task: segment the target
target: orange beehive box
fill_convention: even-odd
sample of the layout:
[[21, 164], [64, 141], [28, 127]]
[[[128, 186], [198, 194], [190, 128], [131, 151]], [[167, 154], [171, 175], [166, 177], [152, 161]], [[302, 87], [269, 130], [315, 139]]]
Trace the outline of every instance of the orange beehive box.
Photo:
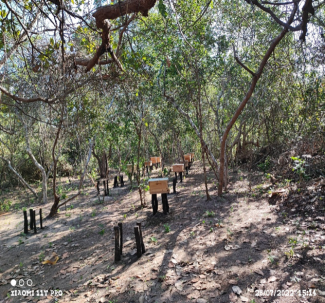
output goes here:
[[173, 167], [173, 172], [183, 172], [184, 170], [184, 164], [175, 164], [171, 167]]
[[153, 164], [157, 164], [158, 163], [157, 159], [158, 161], [158, 157], [151, 157], [150, 159]]
[[184, 166], [185, 168], [189, 166], [189, 161], [185, 161]]
[[145, 167], [153, 166], [152, 165], [152, 161], [148, 161], [144, 163]]
[[156, 157], [157, 159], [157, 163], [161, 163], [161, 157]]
[[187, 161], [191, 162], [191, 155], [190, 154], [186, 154], [185, 156], [184, 154], [184, 160]]
[[[130, 173], [132, 173], [132, 164], [128, 164], [127, 167], [127, 171]], [[136, 164], [135, 166], [134, 164], [133, 171], [134, 172], [138, 171], [137, 170]]]
[[149, 179], [148, 181], [150, 190], [150, 194], [168, 193], [169, 193], [168, 182], [168, 178], [156, 178], [154, 179]]
[[194, 153], [190, 153], [192, 161], [194, 158]]

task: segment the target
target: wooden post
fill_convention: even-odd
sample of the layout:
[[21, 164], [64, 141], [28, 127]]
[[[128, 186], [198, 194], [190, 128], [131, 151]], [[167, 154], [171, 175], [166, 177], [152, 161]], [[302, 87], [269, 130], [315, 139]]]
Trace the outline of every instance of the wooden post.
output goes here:
[[120, 232], [119, 226], [115, 226], [114, 228], [115, 238], [115, 262], [117, 262], [121, 260], [120, 249], [119, 245], [120, 239], [119, 230]]
[[177, 182], [177, 172], [175, 172], [176, 184]]
[[136, 226], [134, 228], [135, 237], [136, 241], [137, 253], [137, 257], [140, 258], [142, 254], [141, 245], [140, 235], [139, 228], [140, 227]]
[[176, 188], [177, 178], [173, 178], [173, 193], [176, 194]]
[[24, 233], [27, 234], [28, 232], [28, 222], [27, 211], [25, 210], [23, 211], [24, 217]]
[[117, 175], [116, 177], [115, 175], [114, 180], [114, 187], [113, 185], [114, 188], [118, 187]]
[[31, 209], [29, 210], [30, 214], [30, 228], [32, 231], [33, 227], [33, 221], [34, 223], [33, 218], [33, 209]]
[[166, 193], [161, 195], [162, 197], [163, 211], [164, 215], [168, 215], [166, 214], [169, 213], [169, 208], [167, 195]]
[[186, 168], [186, 175], [188, 175], [188, 165]]
[[123, 243], [123, 234], [122, 223], [118, 223], [119, 230], [120, 236], [120, 254], [122, 257]]
[[136, 223], [139, 228], [140, 236], [141, 246], [142, 254], [146, 253], [145, 252], [145, 247], [144, 245], [142, 232], [141, 223]]
[[109, 185], [108, 180], [107, 178], [106, 182], [107, 196], [109, 196]]
[[182, 179], [183, 175], [182, 177], [182, 172], [179, 172], [180, 178], [180, 183], [184, 182], [183, 181], [183, 177]]
[[43, 229], [42, 215], [42, 209], [39, 210], [40, 222], [40, 228]]
[[119, 186], [124, 187], [123, 175], [121, 176], [120, 177], [120, 181], [121, 185]]
[[153, 215], [155, 215], [157, 213], [158, 209], [158, 205], [157, 194], [152, 194], [152, 201]]
[[36, 234], [37, 233], [36, 222], [36, 212], [37, 211], [33, 210], [33, 221], [34, 233]]

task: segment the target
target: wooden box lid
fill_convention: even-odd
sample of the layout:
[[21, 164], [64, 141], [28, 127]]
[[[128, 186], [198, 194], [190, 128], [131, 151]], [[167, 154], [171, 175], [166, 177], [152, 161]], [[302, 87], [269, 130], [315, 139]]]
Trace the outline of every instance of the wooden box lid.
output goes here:
[[148, 181], [150, 190], [150, 194], [167, 193], [169, 193], [168, 182], [168, 178], [155, 178], [153, 179], [149, 179]]

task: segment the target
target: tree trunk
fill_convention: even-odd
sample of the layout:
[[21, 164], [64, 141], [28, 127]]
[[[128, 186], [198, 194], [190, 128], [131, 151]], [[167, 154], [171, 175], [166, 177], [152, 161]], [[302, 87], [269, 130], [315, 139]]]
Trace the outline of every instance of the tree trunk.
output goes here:
[[[284, 37], [289, 30], [285, 27], [280, 34], [274, 39], [264, 56], [260, 64], [257, 72], [253, 76], [250, 87], [246, 94], [246, 95], [240, 104], [232, 118], [228, 124], [226, 129], [222, 137], [220, 155], [220, 163], [219, 178], [218, 195], [221, 196], [222, 194], [224, 182], [224, 175], [225, 157], [226, 143], [228, 135], [231, 129], [246, 105], [250, 99], [253, 93], [257, 83], [261, 76], [265, 66], [268, 60], [276, 47], [279, 43]], [[291, 24], [296, 10], [296, 7], [289, 21], [288, 20], [288, 24]]]
[[49, 216], [50, 217], [52, 217], [56, 215], [59, 208], [69, 202], [73, 200], [80, 195], [83, 184], [84, 178], [87, 173], [89, 161], [90, 161], [91, 156], [93, 148], [93, 143], [95, 140], [96, 139], [92, 140], [90, 139], [89, 145], [89, 149], [88, 156], [85, 163], [84, 170], [83, 174], [81, 175], [79, 185], [77, 194], [59, 204], [54, 203], [51, 208], [51, 210]]
[[6, 162], [7, 162], [9, 169], [13, 171], [13, 173], [18, 177], [18, 181], [19, 179], [25, 187], [26, 186], [32, 193], [35, 197], [36, 198], [38, 198], [37, 194], [34, 190], [23, 178], [12, 166], [10, 161], [2, 157], [0, 158], [2, 159]]

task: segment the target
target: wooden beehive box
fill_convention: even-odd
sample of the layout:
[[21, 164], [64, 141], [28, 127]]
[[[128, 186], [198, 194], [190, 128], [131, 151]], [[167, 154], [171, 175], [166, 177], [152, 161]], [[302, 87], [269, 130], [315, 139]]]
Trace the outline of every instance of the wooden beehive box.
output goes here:
[[169, 193], [168, 182], [168, 178], [156, 178], [154, 179], [149, 179], [148, 181], [150, 190], [150, 194], [168, 193]]
[[144, 163], [145, 167], [149, 167], [152, 166], [152, 161], [148, 161]]
[[153, 164], [157, 164], [158, 162], [157, 163], [158, 157], [151, 157], [150, 159]]
[[191, 162], [191, 155], [190, 154], [186, 154], [185, 156], [184, 154], [184, 160], [187, 161]]
[[175, 164], [171, 167], [173, 167], [173, 172], [183, 172], [184, 170], [184, 164]]
[[161, 163], [161, 157], [157, 157], [157, 163]]
[[192, 153], [194, 152], [190, 153], [192, 161], [194, 158], [194, 153]]
[[185, 161], [184, 166], [185, 168], [189, 166], [189, 161]]
[[[130, 173], [132, 173], [132, 164], [128, 164], [127, 167], [127, 171]], [[134, 174], [137, 170], [137, 169], [136, 165], [134, 165], [133, 170]]]

